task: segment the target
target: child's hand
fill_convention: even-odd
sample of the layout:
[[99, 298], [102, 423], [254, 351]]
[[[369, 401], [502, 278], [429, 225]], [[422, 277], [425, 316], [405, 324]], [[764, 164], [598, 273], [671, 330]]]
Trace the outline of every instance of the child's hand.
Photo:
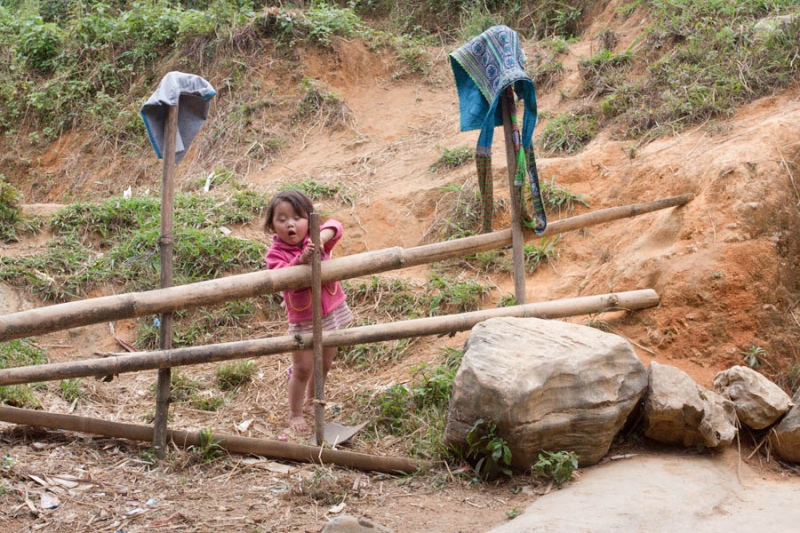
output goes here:
[[314, 243], [309, 241], [299, 257], [298, 262], [301, 264], [308, 264], [311, 262], [315, 248]]
[[320, 234], [320, 242], [323, 246], [329, 241], [336, 235], [336, 230], [329, 228], [325, 228]]

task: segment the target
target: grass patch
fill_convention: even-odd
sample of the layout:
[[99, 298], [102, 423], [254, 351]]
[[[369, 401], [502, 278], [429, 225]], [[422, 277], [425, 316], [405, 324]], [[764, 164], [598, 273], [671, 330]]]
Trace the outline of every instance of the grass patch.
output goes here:
[[59, 393], [64, 400], [68, 402], [72, 402], [78, 400], [83, 399], [85, 395], [84, 395], [81, 387], [82, 381], [81, 379], [68, 379], [59, 381]]
[[[154, 198], [136, 197], [125, 199], [110, 199], [99, 204], [79, 203], [68, 206], [54, 215], [50, 225], [58, 238], [51, 241], [44, 252], [34, 256], [15, 258], [0, 257], [0, 278], [11, 284], [25, 286], [44, 300], [64, 301], [84, 297], [92, 290], [104, 284], [116, 284], [130, 291], [150, 290], [159, 287], [160, 255], [158, 240], [160, 233], [160, 201]], [[178, 285], [215, 278], [224, 274], [259, 269], [266, 249], [259, 243], [227, 236], [216, 230], [221, 226], [251, 221], [264, 205], [244, 193], [224, 199], [207, 195], [177, 195], [175, 200], [174, 263], [174, 284]]]
[[562, 211], [569, 213], [573, 212], [576, 205], [580, 204], [586, 207], [590, 207], [585, 196], [580, 194], [576, 194], [571, 192], [565, 188], [558, 186], [555, 182], [555, 178], [551, 177], [549, 181], [547, 179], [543, 180], [541, 187], [543, 200], [548, 207], [550, 211], [556, 211], [560, 215]]
[[440, 156], [429, 168], [430, 171], [435, 172], [441, 170], [447, 170], [460, 167], [470, 162], [474, 159], [475, 152], [473, 148], [465, 146], [452, 149], [445, 148]]
[[526, 272], [531, 273], [535, 271], [542, 263], [550, 264], [557, 258], [559, 254], [557, 246], [561, 239], [561, 235], [550, 238], [544, 236], [539, 243], [526, 244], [524, 247], [524, 255]]
[[598, 121], [591, 112], [583, 111], [572, 111], [558, 116], [546, 123], [540, 142], [541, 146], [551, 153], [559, 153], [572, 154], [581, 150], [594, 138], [598, 131]]
[[443, 353], [444, 363], [438, 366], [420, 365], [412, 369], [412, 385], [396, 384], [371, 397], [361, 397], [362, 401], [367, 404], [367, 408], [375, 412], [376, 422], [370, 427], [379, 435], [384, 434], [404, 436], [404, 446], [408, 453], [416, 457], [437, 460], [449, 457], [450, 451], [444, 445], [444, 430], [448, 405], [452, 391], [455, 374], [464, 352], [452, 350]]
[[258, 372], [258, 368], [252, 360], [246, 361], [238, 361], [221, 365], [217, 369], [215, 374], [218, 387], [223, 391], [230, 391], [238, 389], [252, 381], [253, 376]]
[[436, 274], [432, 274], [429, 279], [429, 286], [431, 293], [429, 297], [429, 316], [436, 316], [445, 314], [462, 313], [478, 310], [485, 297], [489, 292], [489, 288], [475, 281], [459, 281]]

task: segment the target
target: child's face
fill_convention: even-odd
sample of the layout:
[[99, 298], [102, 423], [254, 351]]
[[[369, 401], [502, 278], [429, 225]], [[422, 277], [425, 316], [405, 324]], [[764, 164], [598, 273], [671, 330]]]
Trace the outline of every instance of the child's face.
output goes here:
[[284, 242], [291, 245], [301, 245], [308, 232], [308, 218], [297, 213], [292, 205], [288, 202], [279, 202], [274, 211], [272, 223], [273, 228], [278, 237]]

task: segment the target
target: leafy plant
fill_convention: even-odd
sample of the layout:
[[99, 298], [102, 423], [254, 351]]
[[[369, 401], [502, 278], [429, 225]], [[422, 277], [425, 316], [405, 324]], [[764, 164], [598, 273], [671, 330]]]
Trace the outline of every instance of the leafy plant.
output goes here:
[[750, 368], [754, 370], [761, 368], [764, 363], [766, 363], [767, 352], [762, 348], [754, 344], [753, 344], [746, 349], [740, 352], [743, 357], [745, 364]]
[[258, 372], [258, 368], [252, 360], [246, 361], [238, 361], [221, 365], [216, 369], [216, 380], [219, 387], [222, 391], [234, 390], [251, 381], [253, 376]]
[[562, 451], [558, 452], [544, 451], [538, 455], [538, 461], [532, 465], [532, 474], [538, 477], [553, 481], [557, 487], [560, 487], [572, 478], [574, 471], [578, 469], [578, 456], [573, 452]]
[[477, 474], [485, 480], [493, 480], [501, 474], [508, 476], [512, 475], [511, 467], [512, 454], [507, 442], [497, 432], [496, 424], [478, 418], [465, 439], [468, 447], [466, 456], [470, 460], [476, 461], [474, 467]]
[[530, 273], [536, 270], [541, 263], [545, 262], [549, 263], [558, 257], [558, 252], [557, 245], [561, 238], [561, 234], [553, 238], [543, 237], [538, 245], [534, 243], [525, 245], [523, 249], [524, 253], [526, 267], [526, 271]]
[[199, 455], [203, 462], [207, 463], [215, 460], [224, 454], [224, 448], [220, 447], [221, 439], [213, 439], [213, 428], [211, 427], [199, 430], [199, 438], [200, 442], [199, 446], [193, 446], [189, 449]]
[[21, 194], [18, 190], [7, 182], [4, 175], [0, 173], [0, 242], [11, 242], [17, 240], [16, 227], [19, 221]]

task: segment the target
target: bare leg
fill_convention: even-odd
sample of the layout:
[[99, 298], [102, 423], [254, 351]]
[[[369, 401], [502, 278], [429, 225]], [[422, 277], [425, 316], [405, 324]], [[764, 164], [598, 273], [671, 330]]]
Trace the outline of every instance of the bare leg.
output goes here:
[[305, 391], [313, 374], [313, 351], [309, 350], [292, 352], [292, 374], [288, 383], [289, 409], [289, 425], [291, 429], [297, 432], [306, 432], [308, 428], [303, 415], [303, 399]]
[[[325, 347], [323, 350], [323, 387], [329, 372], [332, 367], [335, 356], [337, 352], [337, 347]], [[303, 410], [310, 413], [314, 411], [314, 407], [313, 401], [315, 397], [315, 384], [313, 372], [308, 382], [306, 393], [306, 398]]]

